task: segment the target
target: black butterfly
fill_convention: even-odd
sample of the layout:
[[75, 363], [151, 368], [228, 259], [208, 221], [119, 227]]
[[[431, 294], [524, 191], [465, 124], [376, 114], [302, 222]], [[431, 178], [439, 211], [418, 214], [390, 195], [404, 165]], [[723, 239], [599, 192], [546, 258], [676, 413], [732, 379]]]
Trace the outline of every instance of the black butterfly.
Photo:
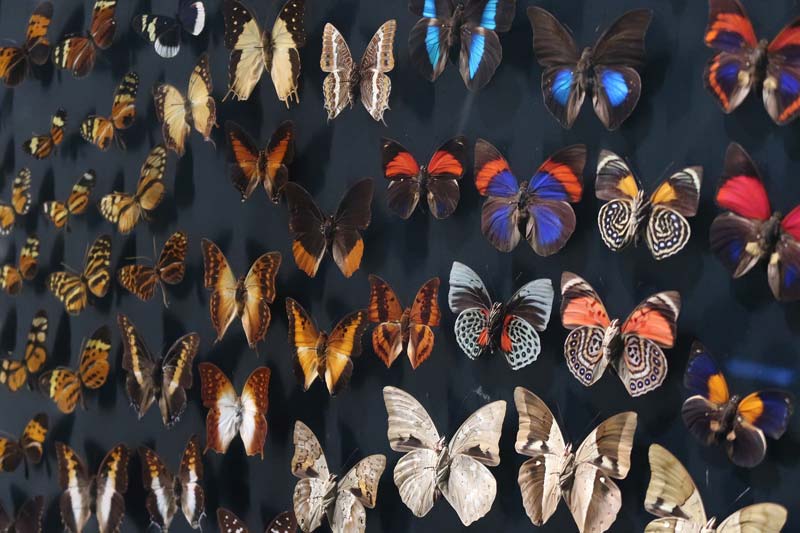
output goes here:
[[177, 14], [173, 17], [145, 14], [137, 15], [132, 22], [134, 30], [154, 45], [155, 50], [162, 58], [172, 58], [176, 56], [181, 48], [181, 28], [194, 36], [198, 35], [204, 30], [206, 15], [205, 6], [201, 0], [179, 0]]

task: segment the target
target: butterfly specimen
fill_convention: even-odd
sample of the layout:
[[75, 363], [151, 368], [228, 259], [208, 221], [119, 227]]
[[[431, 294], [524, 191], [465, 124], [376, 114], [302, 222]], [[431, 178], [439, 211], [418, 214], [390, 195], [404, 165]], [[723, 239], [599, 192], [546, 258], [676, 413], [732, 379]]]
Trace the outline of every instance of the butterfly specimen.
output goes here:
[[384, 138], [381, 140], [382, 154], [382, 165], [384, 176], [389, 182], [387, 194], [387, 202], [391, 210], [403, 219], [408, 219], [414, 211], [419, 201], [421, 194], [425, 194], [431, 214], [438, 219], [448, 218], [455, 210], [460, 198], [459, 180], [464, 176], [466, 161], [466, 137], [460, 136], [449, 140], [436, 150], [427, 165], [420, 165], [409, 151], [396, 141]]
[[643, 233], [648, 248], [657, 261], [674, 255], [681, 251], [689, 241], [691, 228], [686, 218], [695, 216], [698, 208], [702, 178], [702, 167], [686, 167], [661, 182], [649, 198], [645, 198], [643, 190], [630, 168], [622, 158], [608, 150], [602, 150], [598, 162], [595, 189], [597, 198], [605, 201], [598, 214], [598, 225], [603, 242], [613, 251], [618, 251], [633, 243], [637, 244]]
[[424, 78], [434, 82], [443, 72], [447, 64], [450, 52], [456, 42], [460, 42], [459, 67], [461, 75], [467, 88], [474, 91], [482, 88], [490, 81], [502, 59], [502, 48], [497, 33], [509, 32], [514, 17], [516, 0], [448, 0], [444, 1], [410, 0], [409, 9], [415, 15], [422, 17], [411, 30], [408, 42], [411, 60]]
[[744, 397], [730, 394], [724, 375], [711, 355], [701, 343], [694, 341], [684, 377], [684, 384], [691, 394], [682, 406], [682, 417], [690, 433], [707, 446], [715, 444], [724, 445], [731, 462], [742, 467], [754, 467], [764, 460], [767, 444], [765, 435], [777, 440], [784, 434], [793, 411], [793, 397], [786, 392], [778, 390], [766, 390], [752, 393]]
[[164, 145], [156, 145], [149, 153], [141, 168], [135, 194], [115, 191], [104, 196], [99, 203], [99, 209], [104, 218], [116, 226], [120, 234], [127, 234], [136, 226], [140, 219], [145, 218], [160, 205], [165, 193], [165, 186], [163, 180], [167, 159], [167, 151]]
[[66, 111], [59, 108], [51, 120], [50, 132], [45, 135], [35, 135], [23, 143], [22, 147], [24, 152], [36, 159], [41, 160], [49, 157], [57, 146], [60, 145], [64, 138], [64, 133], [67, 117]]
[[135, 72], [129, 72], [124, 77], [115, 92], [110, 116], [89, 115], [81, 124], [80, 132], [83, 139], [97, 146], [100, 150], [105, 151], [110, 147], [111, 141], [115, 140], [120, 147], [125, 148], [125, 144], [118, 132], [128, 128], [132, 125], [136, 115], [135, 101], [138, 92], [139, 78]]
[[312, 532], [321, 526], [324, 515], [327, 517], [332, 533], [341, 533], [345, 532], [362, 533], [366, 531], [366, 508], [374, 508], [376, 504], [380, 478], [386, 466], [386, 456], [377, 454], [360, 459], [339, 481], [330, 471], [321, 444], [310, 428], [298, 420], [295, 424], [293, 439], [295, 448], [292, 460], [292, 474], [299, 479], [295, 487], [293, 496], [294, 512], [298, 524], [303, 532]]
[[31, 171], [26, 168], [22, 168], [12, 182], [12, 191], [10, 205], [0, 201], [0, 236], [5, 236], [9, 235], [15, 225], [17, 216], [21, 215], [25, 215], [29, 212], [32, 201], [31, 190]]
[[78, 402], [85, 408], [84, 389], [93, 390], [98, 389], [106, 383], [110, 370], [109, 356], [111, 349], [110, 329], [106, 326], [100, 326], [88, 339], [84, 339], [81, 348], [81, 353], [77, 370], [66, 367], [58, 367], [43, 374], [39, 377], [39, 387], [56, 405], [62, 413], [67, 414], [74, 412]]
[[8, 533], [12, 531], [16, 533], [38, 533], [42, 531], [41, 523], [44, 513], [44, 496], [37, 496], [26, 501], [17, 513], [16, 517], [10, 516], [0, 503], [0, 531], [4, 533]]
[[250, 375], [245, 383], [241, 396], [238, 396], [230, 381], [217, 366], [211, 363], [204, 362], [199, 365], [203, 406], [209, 409], [206, 420], [206, 452], [210, 449], [218, 453], [225, 454], [234, 437], [239, 434], [248, 456], [260, 454], [263, 460], [263, 448], [267, 433], [267, 422], [265, 417], [268, 407], [268, 395], [270, 376], [270, 369], [266, 367], [256, 368]]
[[418, 517], [425, 516], [442, 494], [456, 512], [465, 527], [489, 513], [496, 495], [496, 480], [486, 467], [500, 465], [499, 442], [506, 409], [506, 401], [496, 401], [483, 406], [466, 419], [449, 442], [437, 432], [435, 425], [422, 405], [412, 396], [401, 389], [387, 386], [382, 390], [388, 417], [388, 440], [392, 449], [399, 452], [407, 452], [397, 463], [394, 470], [394, 480], [404, 504]]
[[348, 278], [359, 268], [364, 250], [364, 244], [360, 232], [368, 228], [371, 218], [371, 206], [373, 194], [373, 182], [369, 177], [355, 183], [346, 191], [334, 215], [324, 215], [308, 192], [301, 186], [293, 182], [286, 183], [282, 189], [286, 198], [289, 210], [289, 228], [293, 238], [292, 250], [297, 267], [311, 277], [315, 276], [326, 251], [330, 249], [334, 260], [344, 276]]
[[525, 388], [515, 387], [514, 398], [519, 417], [519, 425], [515, 445], [516, 452], [532, 458], [525, 461], [520, 468], [518, 478], [524, 507], [528, 516], [536, 527], [545, 524], [557, 509], [559, 501], [563, 498], [569, 509], [580, 533], [591, 532], [601, 533], [609, 529], [614, 522], [622, 504], [622, 494], [613, 479], [624, 479], [631, 468], [630, 458], [637, 421], [637, 413], [630, 411], [617, 414], [605, 420], [592, 431], [574, 452], [572, 445], [566, 443], [552, 413], [543, 400]]
[[252, 193], [259, 185], [263, 185], [267, 195], [274, 204], [278, 203], [283, 185], [288, 181], [288, 167], [294, 159], [295, 146], [294, 124], [290, 121], [285, 121], [281, 123], [272, 135], [268, 144], [262, 151], [258, 148], [252, 138], [235, 122], [229, 121], [225, 125], [226, 134], [234, 159], [234, 163], [230, 165], [230, 175], [232, 183], [240, 193], [243, 202], [249, 198]]
[[279, 252], [265, 253], [255, 260], [247, 274], [237, 279], [226, 258], [217, 245], [208, 239], [202, 239], [201, 243], [204, 262], [204, 286], [211, 291], [209, 306], [212, 323], [217, 334], [217, 342], [221, 340], [231, 323], [238, 317], [241, 321], [249, 347], [255, 351], [257, 343], [265, 338], [271, 319], [270, 304], [274, 301], [276, 294], [275, 280], [282, 258]]
[[481, 228], [483, 234], [496, 249], [510, 253], [517, 245], [521, 236], [519, 229], [520, 223], [525, 222], [525, 238], [539, 256], [548, 256], [554, 254], [564, 246], [574, 231], [576, 223], [574, 212], [570, 204], [579, 202], [583, 192], [582, 176], [586, 158], [586, 145], [572, 145], [553, 154], [543, 163], [529, 181], [519, 182], [511, 172], [509, 164], [495, 147], [483, 139], [478, 139], [475, 148], [475, 182], [478, 192], [487, 198], [482, 207]]
[[37, 464], [42, 460], [44, 445], [48, 430], [48, 416], [44, 413], [38, 413], [25, 426], [21, 438], [17, 439], [4, 432], [0, 432], [0, 472], [11, 472], [16, 470], [24, 460], [27, 464]]
[[[224, 508], [219, 507], [217, 510], [217, 521], [219, 529], [221, 533], [250, 533], [250, 530], [243, 521], [232, 512]], [[265, 529], [265, 533], [295, 533], [298, 526], [294, 513], [290, 511], [286, 511], [276, 516]]]
[[359, 356], [362, 349], [361, 338], [368, 324], [366, 310], [358, 310], [343, 317], [329, 333], [319, 330], [314, 321], [301, 305], [291, 298], [286, 298], [286, 310], [288, 322], [288, 342], [292, 351], [294, 372], [297, 379], [306, 392], [317, 378], [323, 379], [331, 397], [346, 388], [352, 374], [353, 366], [352, 358]]
[[157, 453], [146, 447], [139, 447], [138, 451], [142, 465], [142, 484], [149, 490], [145, 503], [152, 524], [162, 531], [167, 531], [180, 506], [189, 525], [194, 529], [200, 529], [202, 519], [205, 515], [205, 493], [200, 483], [203, 477], [203, 466], [198, 436], [194, 435], [188, 441], [182, 456], [177, 476], [173, 476]]
[[125, 315], [120, 313], [117, 318], [122, 343], [124, 348], [122, 366], [127, 373], [126, 380], [126, 391], [132, 406], [141, 420], [154, 402], [158, 403], [164, 425], [169, 428], [178, 422], [187, 405], [186, 390], [192, 387], [192, 364], [199, 347], [200, 340], [198, 333], [190, 333], [178, 338], [161, 359], [156, 360], [131, 321]]
[[53, 3], [46, 1], [38, 4], [30, 17], [27, 28], [25, 43], [21, 46], [6, 45], [0, 47], [0, 79], [3, 79], [7, 87], [17, 87], [25, 78], [31, 69], [31, 65], [43, 65], [47, 62], [50, 52], [50, 44], [46, 36], [53, 14]]
[[571, 32], [565, 27], [549, 12], [539, 7], [531, 6], [527, 12], [534, 32], [533, 47], [538, 63], [544, 68], [541, 85], [545, 104], [550, 112], [564, 128], [571, 128], [582, 106], [587, 90], [592, 89], [592, 102], [596, 115], [608, 130], [616, 130], [629, 116], [637, 105], [641, 92], [641, 79], [637, 70], [645, 61], [645, 36], [652, 18], [652, 11], [645, 9], [633, 10], [621, 16], [602, 34], [593, 47], [587, 47], [580, 51]]
[[634, 397], [643, 395], [659, 387], [666, 378], [668, 367], [667, 360], [661, 348], [670, 348], [674, 346], [677, 333], [677, 321], [681, 305], [680, 294], [675, 291], [660, 292], [650, 296], [640, 303], [620, 325], [619, 319], [610, 319], [601, 298], [586, 280], [570, 272], [563, 272], [561, 280], [561, 317], [563, 326], [571, 331], [564, 342], [564, 355], [569, 370], [580, 383], [588, 387], [597, 382], [604, 373], [608, 363], [612, 365], [630, 395]]
[[208, 53], [203, 53], [190, 76], [186, 97], [174, 86], [167, 84], [163, 84], [156, 87], [153, 92], [157, 116], [162, 125], [162, 133], [166, 146], [180, 156], [184, 155], [186, 138], [191, 132], [190, 121], [196, 131], [202, 135], [205, 141], [211, 141], [210, 137], [211, 131], [216, 125], [216, 105], [212, 95], [212, 84]]
[[23, 285], [23, 281], [29, 281], [33, 280], [38, 272], [38, 263], [40, 244], [39, 239], [35, 236], [29, 236], [20, 251], [18, 263], [16, 266], [12, 264], [3, 264], [0, 270], [0, 289], [4, 290], [9, 296], [16, 296], [22, 291]]
[[389, 20], [378, 29], [368, 44], [360, 63], [355, 63], [345, 39], [331, 23], [325, 23], [320, 64], [322, 71], [328, 73], [323, 82], [323, 94], [328, 120], [334, 119], [347, 106], [353, 106], [356, 90], [360, 95], [362, 103], [375, 121], [383, 122], [383, 114], [389, 107], [389, 99], [391, 91], [391, 81], [387, 74], [394, 68], [393, 44], [396, 30], [396, 20]]
[[454, 262], [450, 271], [448, 300], [451, 311], [456, 314], [455, 332], [458, 345], [469, 358], [474, 359], [486, 353], [501, 351], [512, 370], [517, 370], [536, 361], [541, 350], [539, 332], [545, 329], [549, 321], [554, 293], [550, 279], [540, 279], [527, 283], [517, 290], [507, 303], [493, 302], [484, 284], [477, 273], [462, 263]]
[[69, 315], [79, 315], [87, 305], [89, 293], [98, 298], [103, 298], [106, 294], [110, 285], [111, 278], [110, 263], [112, 248], [111, 236], [101, 235], [96, 239], [87, 252], [83, 273], [76, 273], [69, 271], [58, 271], [50, 274], [47, 281], [49, 289], [54, 296], [61, 301]]
[[183, 280], [186, 269], [185, 261], [188, 244], [187, 236], [182, 230], [171, 235], [165, 243], [156, 263], [152, 266], [138, 264], [126, 265], [117, 271], [117, 280], [124, 288], [142, 301], [149, 301], [154, 296], [157, 285], [161, 290], [165, 306], [168, 306], [164, 284], [175, 285]]
[[61, 518], [64, 528], [71, 533], [81, 533], [91, 516], [93, 507], [96, 516], [100, 533], [113, 533], [119, 531], [125, 512], [125, 494], [128, 483], [128, 472], [129, 452], [125, 444], [119, 444], [109, 451], [99, 466], [96, 476], [90, 477], [86, 464], [73, 449], [61, 442], [55, 442], [58, 465], [58, 476], [60, 488], [63, 492], [60, 498]]
[[788, 513], [783, 506], [772, 503], [763, 503], [747, 506], [735, 512], [717, 525], [715, 517], [708, 519], [699, 491], [687, 470], [674, 455], [658, 444], [652, 444], [649, 449], [649, 459], [651, 474], [644, 505], [647, 511], [661, 518], [651, 521], [645, 528], [645, 533], [668, 532], [702, 532], [735, 533], [749, 531], [761, 533], [779, 533], [785, 525]]
[[57, 201], [48, 201], [43, 203], [43, 212], [45, 217], [57, 230], [66, 227], [69, 229], [69, 223], [72, 216], [84, 214], [89, 206], [89, 201], [91, 193], [96, 183], [96, 174], [94, 170], [89, 170], [84, 172], [72, 188], [70, 194], [65, 202]]
[[199, 0], [178, 0], [177, 12], [174, 17], [148, 14], [141, 14], [134, 17], [132, 23], [133, 29], [154, 46], [156, 53], [163, 58], [172, 58], [179, 54], [183, 30], [194, 36], [198, 36], [204, 29], [206, 17], [206, 11], [203, 2]]
[[53, 49], [53, 62], [58, 68], [70, 70], [75, 77], [85, 77], [93, 70], [97, 55], [97, 49], [104, 50], [110, 47], [113, 41], [116, 27], [115, 12], [117, 0], [95, 0], [90, 27], [86, 35], [72, 34], [67, 36]]
[[46, 345], [49, 326], [49, 320], [45, 310], [38, 310], [32, 319], [30, 328], [27, 334], [24, 355], [23, 359], [0, 359], [0, 384], [5, 384], [11, 392], [16, 392], [26, 384], [33, 385], [29, 379], [40, 372], [47, 359], [47, 349]]
[[279, 100], [289, 105], [292, 100], [299, 102], [297, 91], [301, 65], [298, 49], [304, 46], [306, 38], [304, 19], [305, 0], [288, 0], [280, 11], [271, 31], [261, 30], [253, 14], [244, 4], [237, 0], [224, 0], [223, 11], [225, 26], [225, 46], [231, 51], [228, 70], [229, 74], [229, 93], [239, 100], [248, 100], [264, 71], [269, 71]]

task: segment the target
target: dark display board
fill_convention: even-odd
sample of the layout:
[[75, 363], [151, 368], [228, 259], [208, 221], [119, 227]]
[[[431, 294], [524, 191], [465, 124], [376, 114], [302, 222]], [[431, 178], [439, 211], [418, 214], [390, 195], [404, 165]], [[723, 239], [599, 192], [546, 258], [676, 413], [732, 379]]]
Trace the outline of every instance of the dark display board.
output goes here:
[[[112, 373], [108, 385], [87, 397], [88, 410], [65, 416], [37, 392], [0, 390], [0, 429], [17, 434], [35, 412], [48, 412], [52, 424], [42, 465], [0, 476], [0, 500], [7, 507], [37, 493], [46, 496], [46, 532], [59, 530], [57, 472], [53, 441], [69, 442], [95, 469], [107, 450], [117, 442], [154, 447], [173, 470], [190, 435], [206, 431], [196, 367], [187, 411], [175, 428], [165, 430], [155, 407], [140, 422], [126, 400], [116, 313], [127, 313], [155, 353], [188, 331], [198, 331], [202, 340], [197, 361], [212, 361], [232, 377], [238, 391], [254, 367], [267, 364], [272, 370], [265, 458], [246, 458], [238, 438], [225, 456], [206, 454], [207, 529], [216, 530], [214, 512], [219, 505], [233, 509], [257, 531], [280, 511], [289, 508], [295, 480], [289, 471], [294, 420], [302, 420], [319, 435], [332, 471], [342, 474], [360, 458], [378, 452], [388, 456], [375, 509], [367, 512], [368, 531], [452, 531], [462, 528], [454, 511], [442, 500], [425, 519], [416, 519], [400, 500], [391, 472], [400, 455], [388, 448], [382, 386], [395, 385], [413, 393], [428, 410], [441, 433], [450, 436], [469, 414], [490, 400], [506, 399], [508, 407], [500, 443], [502, 463], [493, 470], [499, 490], [491, 512], [472, 527], [479, 531], [528, 531], [533, 528], [523, 509], [516, 477], [523, 458], [513, 451], [518, 419], [512, 397], [514, 386], [526, 386], [547, 401], [569, 439], [578, 444], [597, 423], [618, 411], [635, 410], [639, 419], [629, 476], [619, 483], [624, 503], [612, 531], [640, 531], [651, 518], [642, 507], [649, 474], [646, 451], [651, 443], [665, 444], [686, 466], [700, 488], [709, 514], [723, 517], [749, 502], [777, 501], [790, 509], [786, 532], [800, 530], [797, 489], [800, 428], [796, 416], [783, 440], [769, 443], [766, 461], [752, 470], [733, 467], [720, 449], [705, 449], [689, 437], [681, 421], [682, 374], [692, 341], [700, 338], [728, 369], [737, 361], [787, 369], [796, 392], [800, 307], [776, 303], [770, 294], [763, 265], [735, 283], [708, 250], [708, 228], [717, 211], [712, 196], [728, 142], [737, 141], [750, 151], [762, 170], [775, 208], [784, 212], [800, 202], [800, 135], [796, 125], [779, 128], [771, 122], [758, 98], [751, 98], [732, 116], [724, 116], [704, 89], [701, 74], [710, 52], [702, 42], [708, 6], [701, 0], [546, 0], [541, 4], [574, 30], [579, 43], [590, 44], [619, 14], [636, 7], [652, 7], [655, 16], [647, 38], [648, 61], [642, 72], [643, 92], [638, 108], [618, 132], [607, 133], [587, 105], [571, 131], [563, 131], [543, 106], [525, 2], [519, 1], [512, 30], [501, 37], [505, 57], [492, 82], [477, 95], [467, 92], [454, 64], [433, 85], [422, 79], [408, 60], [407, 36], [416, 19], [402, 0], [308, 0], [308, 45], [302, 50], [301, 103], [287, 110], [265, 76], [248, 102], [219, 102], [218, 124], [234, 119], [263, 144], [282, 119], [296, 122], [297, 154], [290, 178], [306, 187], [325, 210], [333, 210], [347, 186], [365, 175], [375, 178], [376, 191], [362, 268], [345, 280], [329, 258], [312, 280], [294, 266], [285, 206], [273, 206], [259, 190], [243, 205], [227, 177], [228, 150], [221, 127], [213, 132], [214, 146], [193, 133], [185, 156], [169, 155], [166, 198], [152, 218], [126, 237], [113, 233], [113, 266], [123, 265], [128, 257], [151, 255], [175, 229], [189, 232], [188, 276], [181, 285], [168, 289], [168, 309], [157, 298], [144, 304], [115, 285], [109, 295], [77, 317], [69, 318], [45, 287], [46, 274], [65, 263], [78, 269], [89, 241], [113, 228], [93, 208], [66, 233], [53, 230], [41, 217], [41, 201], [66, 197], [78, 174], [91, 167], [98, 173], [93, 201], [113, 190], [133, 190], [146, 153], [162, 139], [151, 96], [152, 86], [165, 80], [184, 90], [199, 53], [209, 50], [217, 101], [226, 94], [227, 60], [219, 0], [207, 0], [208, 24], [204, 34], [188, 43], [175, 60], [163, 60], [129, 28], [131, 16], [145, 9], [169, 14], [178, 3], [120, 0], [118, 37], [88, 78], [78, 80], [47, 65], [17, 90], [0, 89], [0, 182], [5, 200], [17, 169], [28, 165], [33, 172], [34, 208], [10, 238], [0, 239], [0, 257], [12, 260], [29, 231], [41, 237], [41, 275], [17, 299], [0, 296], [1, 347], [19, 356], [33, 312], [44, 307], [51, 317], [50, 364], [76, 364], [81, 339], [103, 323], [113, 327]], [[447, 280], [452, 260], [460, 260], [479, 272], [496, 298], [508, 298], [523, 282], [548, 277], [557, 289], [562, 271], [575, 271], [595, 286], [613, 316], [623, 317], [644, 297], [659, 290], [678, 289], [683, 299], [677, 347], [667, 352], [670, 370], [664, 387], [640, 399], [631, 399], [611, 371], [591, 389], [583, 388], [568, 372], [561, 352], [566, 333], [556, 311], [542, 339], [543, 351], [535, 364], [513, 373], [499, 355], [472, 362], [459, 351], [453, 335], [454, 317], [446, 307]], [[380, 169], [379, 137], [396, 137], [421, 159], [454, 134], [485, 138], [503, 150], [519, 179], [527, 179], [547, 155], [570, 143], [588, 144], [585, 199], [576, 206], [577, 230], [563, 251], [549, 258], [538, 258], [524, 242], [511, 254], [497, 253], [480, 234], [480, 199], [468, 173], [462, 183], [462, 201], [452, 218], [438, 222], [421, 209], [406, 222], [388, 212]], [[369, 301], [368, 273], [380, 274], [408, 304], [427, 278], [440, 276], [443, 316], [432, 357], [414, 372], [403, 357], [389, 371], [373, 353], [368, 335], [349, 390], [331, 399], [320, 382], [304, 393], [292, 373], [283, 298], [291, 296], [307, 308], [323, 328]], [[647, 188], [683, 165], [703, 165], [706, 178], [690, 244], [678, 257], [656, 263], [644, 246], [615, 255], [604, 246], [597, 231], [593, 176], [597, 155], [603, 147], [627, 157]], [[319, 62], [323, 24], [333, 22], [359, 57], [379, 24], [397, 18], [396, 65], [386, 126], [374, 122], [359, 104], [329, 124], [323, 108]], [[216, 345], [202, 281], [201, 236], [216, 241], [240, 275], [265, 250], [283, 253], [272, 323], [258, 356], [248, 349], [239, 323]], [[116, 84], [130, 68], [141, 75], [136, 124], [123, 134], [128, 149], [102, 153], [79, 138], [78, 124], [89, 112], [108, 113]], [[66, 140], [54, 158], [37, 163], [22, 153], [21, 144], [33, 131], [44, 131], [58, 106], [70, 113]], [[799, 11], [794, 1], [746, 2], [758, 33], [771, 37]], [[52, 39], [87, 26], [92, 6], [88, 0], [57, 1], [50, 33]], [[148, 523], [138, 457], [132, 460], [124, 531], [143, 531]], [[22, 39], [34, 0], [0, 0], [0, 37]], [[739, 392], [774, 384], [762, 366], [728, 378]], [[574, 530], [572, 519], [564, 504], [542, 531]], [[277, 1], [250, 0], [246, 3], [271, 24], [280, 6]], [[175, 517], [173, 531], [189, 531], [182, 517]]]

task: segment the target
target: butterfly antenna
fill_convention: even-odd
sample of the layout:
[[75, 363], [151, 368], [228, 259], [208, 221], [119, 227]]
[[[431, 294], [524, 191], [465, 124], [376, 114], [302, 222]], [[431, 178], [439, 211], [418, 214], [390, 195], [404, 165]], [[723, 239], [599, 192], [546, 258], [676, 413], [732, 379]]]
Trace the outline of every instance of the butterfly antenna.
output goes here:
[[710, 487], [709, 486], [709, 471], [708, 466], [705, 471], [705, 480], [706, 488]]
[[156, 245], [155, 235], [154, 234], [152, 238], [153, 252], [153, 258], [158, 257]]
[[675, 163], [674, 161], [671, 161], [662, 171], [659, 175], [658, 179], [659, 181], [665, 177], [669, 169], [673, 167]]
[[[564, 421], [563, 414], [560, 408], [560, 404], [557, 400], [556, 402], [556, 408], [559, 427], [560, 427], [563, 433], [566, 428]], [[571, 442], [571, 438], [566, 439]]]
[[747, 488], [738, 495], [732, 503], [735, 504], [743, 497], [748, 493], [749, 493], [751, 489], [752, 488], [748, 486]]
[[159, 285], [161, 290], [163, 302], [164, 306], [168, 308], [169, 304], [163, 284], [159, 281]]
[[355, 448], [350, 454], [347, 458], [343, 464], [343, 467], [346, 467], [347, 464], [348, 466], [350, 462], [355, 455], [359, 450], [359, 448]]
[[600, 416], [600, 412], [598, 412], [588, 424], [583, 428], [583, 432], [585, 432], [587, 428], [588, 428], [594, 425], [594, 424]]
[[76, 275], [77, 275], [81, 274], [75, 269], [66, 263], [62, 262], [61, 265], [64, 269]]

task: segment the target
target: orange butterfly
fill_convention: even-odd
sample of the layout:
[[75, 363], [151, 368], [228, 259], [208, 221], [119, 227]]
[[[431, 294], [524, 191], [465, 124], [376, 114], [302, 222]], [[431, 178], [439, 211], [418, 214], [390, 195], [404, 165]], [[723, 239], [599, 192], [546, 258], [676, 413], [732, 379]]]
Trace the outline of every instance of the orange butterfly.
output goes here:
[[[48, 416], [44, 413], [39, 413], [25, 425], [21, 439], [16, 439], [3, 432], [0, 432], [0, 472], [10, 472], [15, 471], [23, 460], [27, 463], [37, 464], [42, 460], [45, 439], [48, 431]], [[21, 533], [25, 533], [22, 529], [16, 529]]]
[[258, 185], [263, 184], [267, 194], [273, 203], [277, 203], [283, 186], [288, 180], [288, 166], [294, 159], [294, 127], [292, 121], [283, 121], [273, 133], [269, 143], [264, 150], [259, 150], [252, 138], [236, 122], [228, 121], [225, 125], [226, 133], [235, 161], [231, 166], [231, 180], [233, 184], [240, 193], [242, 201], [247, 200]]
[[73, 186], [69, 196], [65, 202], [55, 200], [44, 202], [43, 207], [43, 212], [46, 218], [58, 229], [65, 227], [69, 230], [69, 221], [71, 216], [84, 214], [88, 208], [90, 196], [96, 182], [96, 173], [92, 170], [88, 170], [83, 174]]
[[149, 301], [154, 295], [156, 286], [160, 286], [165, 306], [168, 306], [164, 284], [176, 285], [183, 280], [186, 268], [185, 261], [188, 244], [187, 235], [182, 231], [177, 231], [165, 243], [157, 262], [154, 266], [141, 265], [137, 264], [123, 266], [117, 273], [118, 282], [127, 290], [142, 301]]
[[15, 392], [28, 382], [30, 386], [29, 376], [38, 373], [44, 365], [47, 358], [47, 349], [46, 345], [49, 323], [46, 311], [40, 309], [33, 317], [27, 336], [25, 350], [23, 359], [0, 359], [0, 384], [6, 384], [11, 392]]
[[106, 151], [110, 146], [112, 140], [116, 140], [120, 147], [125, 148], [125, 144], [117, 132], [129, 128], [132, 124], [136, 115], [135, 102], [138, 90], [139, 78], [135, 72], [130, 72], [125, 75], [115, 92], [110, 117], [91, 115], [82, 122], [80, 130], [82, 136], [86, 141], [95, 144], [101, 151]]
[[23, 280], [28, 281], [32, 280], [36, 275], [38, 271], [38, 262], [40, 242], [36, 236], [29, 236], [21, 250], [17, 267], [12, 264], [4, 264], [0, 272], [0, 289], [4, 290], [9, 296], [16, 296], [21, 292], [23, 285]]
[[58, 68], [70, 70], [74, 76], [80, 78], [86, 76], [92, 71], [96, 61], [97, 49], [105, 50], [111, 46], [115, 34], [116, 22], [114, 18], [117, 0], [96, 0], [92, 12], [91, 24], [89, 30], [85, 35], [71, 34], [65, 37], [53, 50], [53, 62]]
[[10, 233], [14, 226], [18, 215], [25, 215], [29, 212], [32, 200], [31, 191], [31, 171], [26, 168], [22, 168], [13, 181], [12, 186], [11, 204], [6, 204], [0, 201], [0, 236], [6, 236]]
[[60, 145], [64, 138], [64, 130], [66, 125], [67, 115], [65, 110], [59, 109], [51, 120], [51, 125], [49, 134], [45, 135], [35, 135], [30, 139], [23, 143], [23, 151], [38, 160], [44, 159], [50, 156], [53, 152], [56, 146]]
[[103, 298], [107, 293], [111, 278], [110, 263], [112, 251], [112, 244], [111, 237], [107, 235], [101, 235], [96, 239], [87, 252], [83, 273], [76, 273], [69, 271], [62, 271], [52, 272], [48, 277], [48, 286], [52, 294], [61, 301], [68, 313], [72, 315], [80, 314], [87, 305], [89, 292], [97, 298]]
[[21, 47], [13, 46], [0, 46], [0, 76], [8, 87], [15, 87], [21, 83], [29, 72], [31, 64], [43, 65], [47, 62], [50, 52], [50, 44], [46, 36], [53, 14], [53, 4], [49, 1], [38, 4], [30, 18], [28, 24], [25, 44]]

